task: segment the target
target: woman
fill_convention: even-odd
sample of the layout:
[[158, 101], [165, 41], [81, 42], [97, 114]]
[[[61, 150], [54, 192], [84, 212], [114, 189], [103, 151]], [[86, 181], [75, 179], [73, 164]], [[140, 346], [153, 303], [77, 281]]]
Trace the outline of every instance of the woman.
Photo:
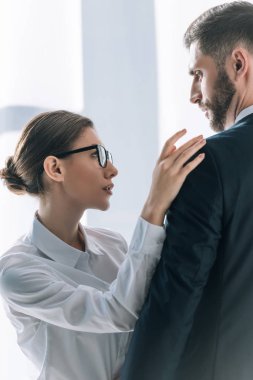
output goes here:
[[17, 332], [18, 344], [27, 357], [34, 363], [38, 371], [38, 380], [108, 380], [117, 379], [137, 316], [145, 297], [151, 277], [159, 258], [165, 235], [162, 225], [165, 213], [188, 174], [203, 160], [204, 156], [199, 155], [189, 163], [184, 163], [206, 143], [201, 136], [193, 139], [178, 149], [173, 144], [185, 134], [185, 130], [179, 132], [166, 142], [154, 171], [151, 189], [135, 229], [129, 249], [120, 234], [105, 229], [84, 227], [79, 222], [85, 210], [90, 209], [106, 210], [109, 206], [109, 199], [112, 194], [113, 179], [117, 174], [111, 155], [103, 146], [90, 119], [63, 110], [37, 115], [24, 129], [13, 156], [9, 157], [0, 175], [10, 190], [18, 194], [28, 193], [39, 197], [39, 206], [30, 232], [19, 240], [2, 256], [0, 264], [1, 293], [5, 302], [8, 315]]

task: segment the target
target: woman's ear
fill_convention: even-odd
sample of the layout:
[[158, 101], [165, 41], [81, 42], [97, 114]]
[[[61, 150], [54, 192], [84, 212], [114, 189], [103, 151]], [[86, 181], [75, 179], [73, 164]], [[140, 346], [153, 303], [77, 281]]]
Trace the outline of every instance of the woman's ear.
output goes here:
[[48, 177], [57, 182], [62, 182], [64, 179], [64, 173], [63, 168], [61, 162], [57, 157], [53, 156], [47, 156], [43, 164], [44, 170]]

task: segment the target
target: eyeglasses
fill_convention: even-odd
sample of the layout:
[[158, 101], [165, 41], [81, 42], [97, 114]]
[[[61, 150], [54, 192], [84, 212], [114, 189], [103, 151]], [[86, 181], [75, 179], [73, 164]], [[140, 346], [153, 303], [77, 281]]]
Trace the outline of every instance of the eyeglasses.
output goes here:
[[112, 163], [113, 163], [113, 159], [111, 153], [106, 150], [102, 145], [96, 144], [97, 145], [93, 145], [76, 149], [68, 151], [52, 154], [56, 157], [59, 158], [63, 158], [69, 155], [86, 151], [94, 149], [96, 149], [96, 153], [98, 158], [99, 165], [103, 168], [105, 168], [107, 165], [107, 161], [109, 161]]

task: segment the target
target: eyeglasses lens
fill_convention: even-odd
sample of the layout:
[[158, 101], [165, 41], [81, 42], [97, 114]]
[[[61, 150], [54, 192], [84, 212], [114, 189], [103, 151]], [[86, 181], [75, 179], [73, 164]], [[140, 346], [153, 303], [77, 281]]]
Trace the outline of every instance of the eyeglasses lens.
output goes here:
[[112, 154], [111, 153], [107, 151], [107, 160], [109, 160], [112, 164], [113, 162]]
[[113, 161], [111, 153], [107, 151], [106, 150], [103, 146], [98, 145], [98, 150], [100, 165], [105, 168], [107, 164], [107, 160], [108, 160], [112, 163]]
[[105, 167], [107, 162], [106, 153], [105, 148], [102, 146], [98, 145], [98, 148], [99, 160], [102, 167]]

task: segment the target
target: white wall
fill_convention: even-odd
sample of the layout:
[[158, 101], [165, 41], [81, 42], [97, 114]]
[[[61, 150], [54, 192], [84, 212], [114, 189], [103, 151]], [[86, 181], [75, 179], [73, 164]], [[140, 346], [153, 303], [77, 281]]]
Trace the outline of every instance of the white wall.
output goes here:
[[85, 97], [84, 112], [93, 119], [105, 144], [113, 154], [115, 164], [119, 170], [119, 174], [115, 181], [114, 194], [111, 201], [111, 209], [105, 213], [94, 211], [88, 212], [88, 223], [92, 225], [106, 226], [120, 232], [129, 239], [137, 216], [140, 212], [143, 201], [146, 196], [154, 163], [157, 156], [159, 144], [158, 135], [157, 67], [156, 62], [156, 51], [154, 5], [153, 0], [124, 1], [112, 0], [108, 1], [92, 0], [86, 0], [83, 4], [83, 40], [84, 62], [84, 89]]
[[23, 105], [50, 108], [70, 108], [77, 111], [81, 110], [83, 106], [82, 59], [81, 8], [81, 1], [55, 0], [0, 0], [0, 42], [1, 46], [0, 95], [0, 107], [15, 105]]

